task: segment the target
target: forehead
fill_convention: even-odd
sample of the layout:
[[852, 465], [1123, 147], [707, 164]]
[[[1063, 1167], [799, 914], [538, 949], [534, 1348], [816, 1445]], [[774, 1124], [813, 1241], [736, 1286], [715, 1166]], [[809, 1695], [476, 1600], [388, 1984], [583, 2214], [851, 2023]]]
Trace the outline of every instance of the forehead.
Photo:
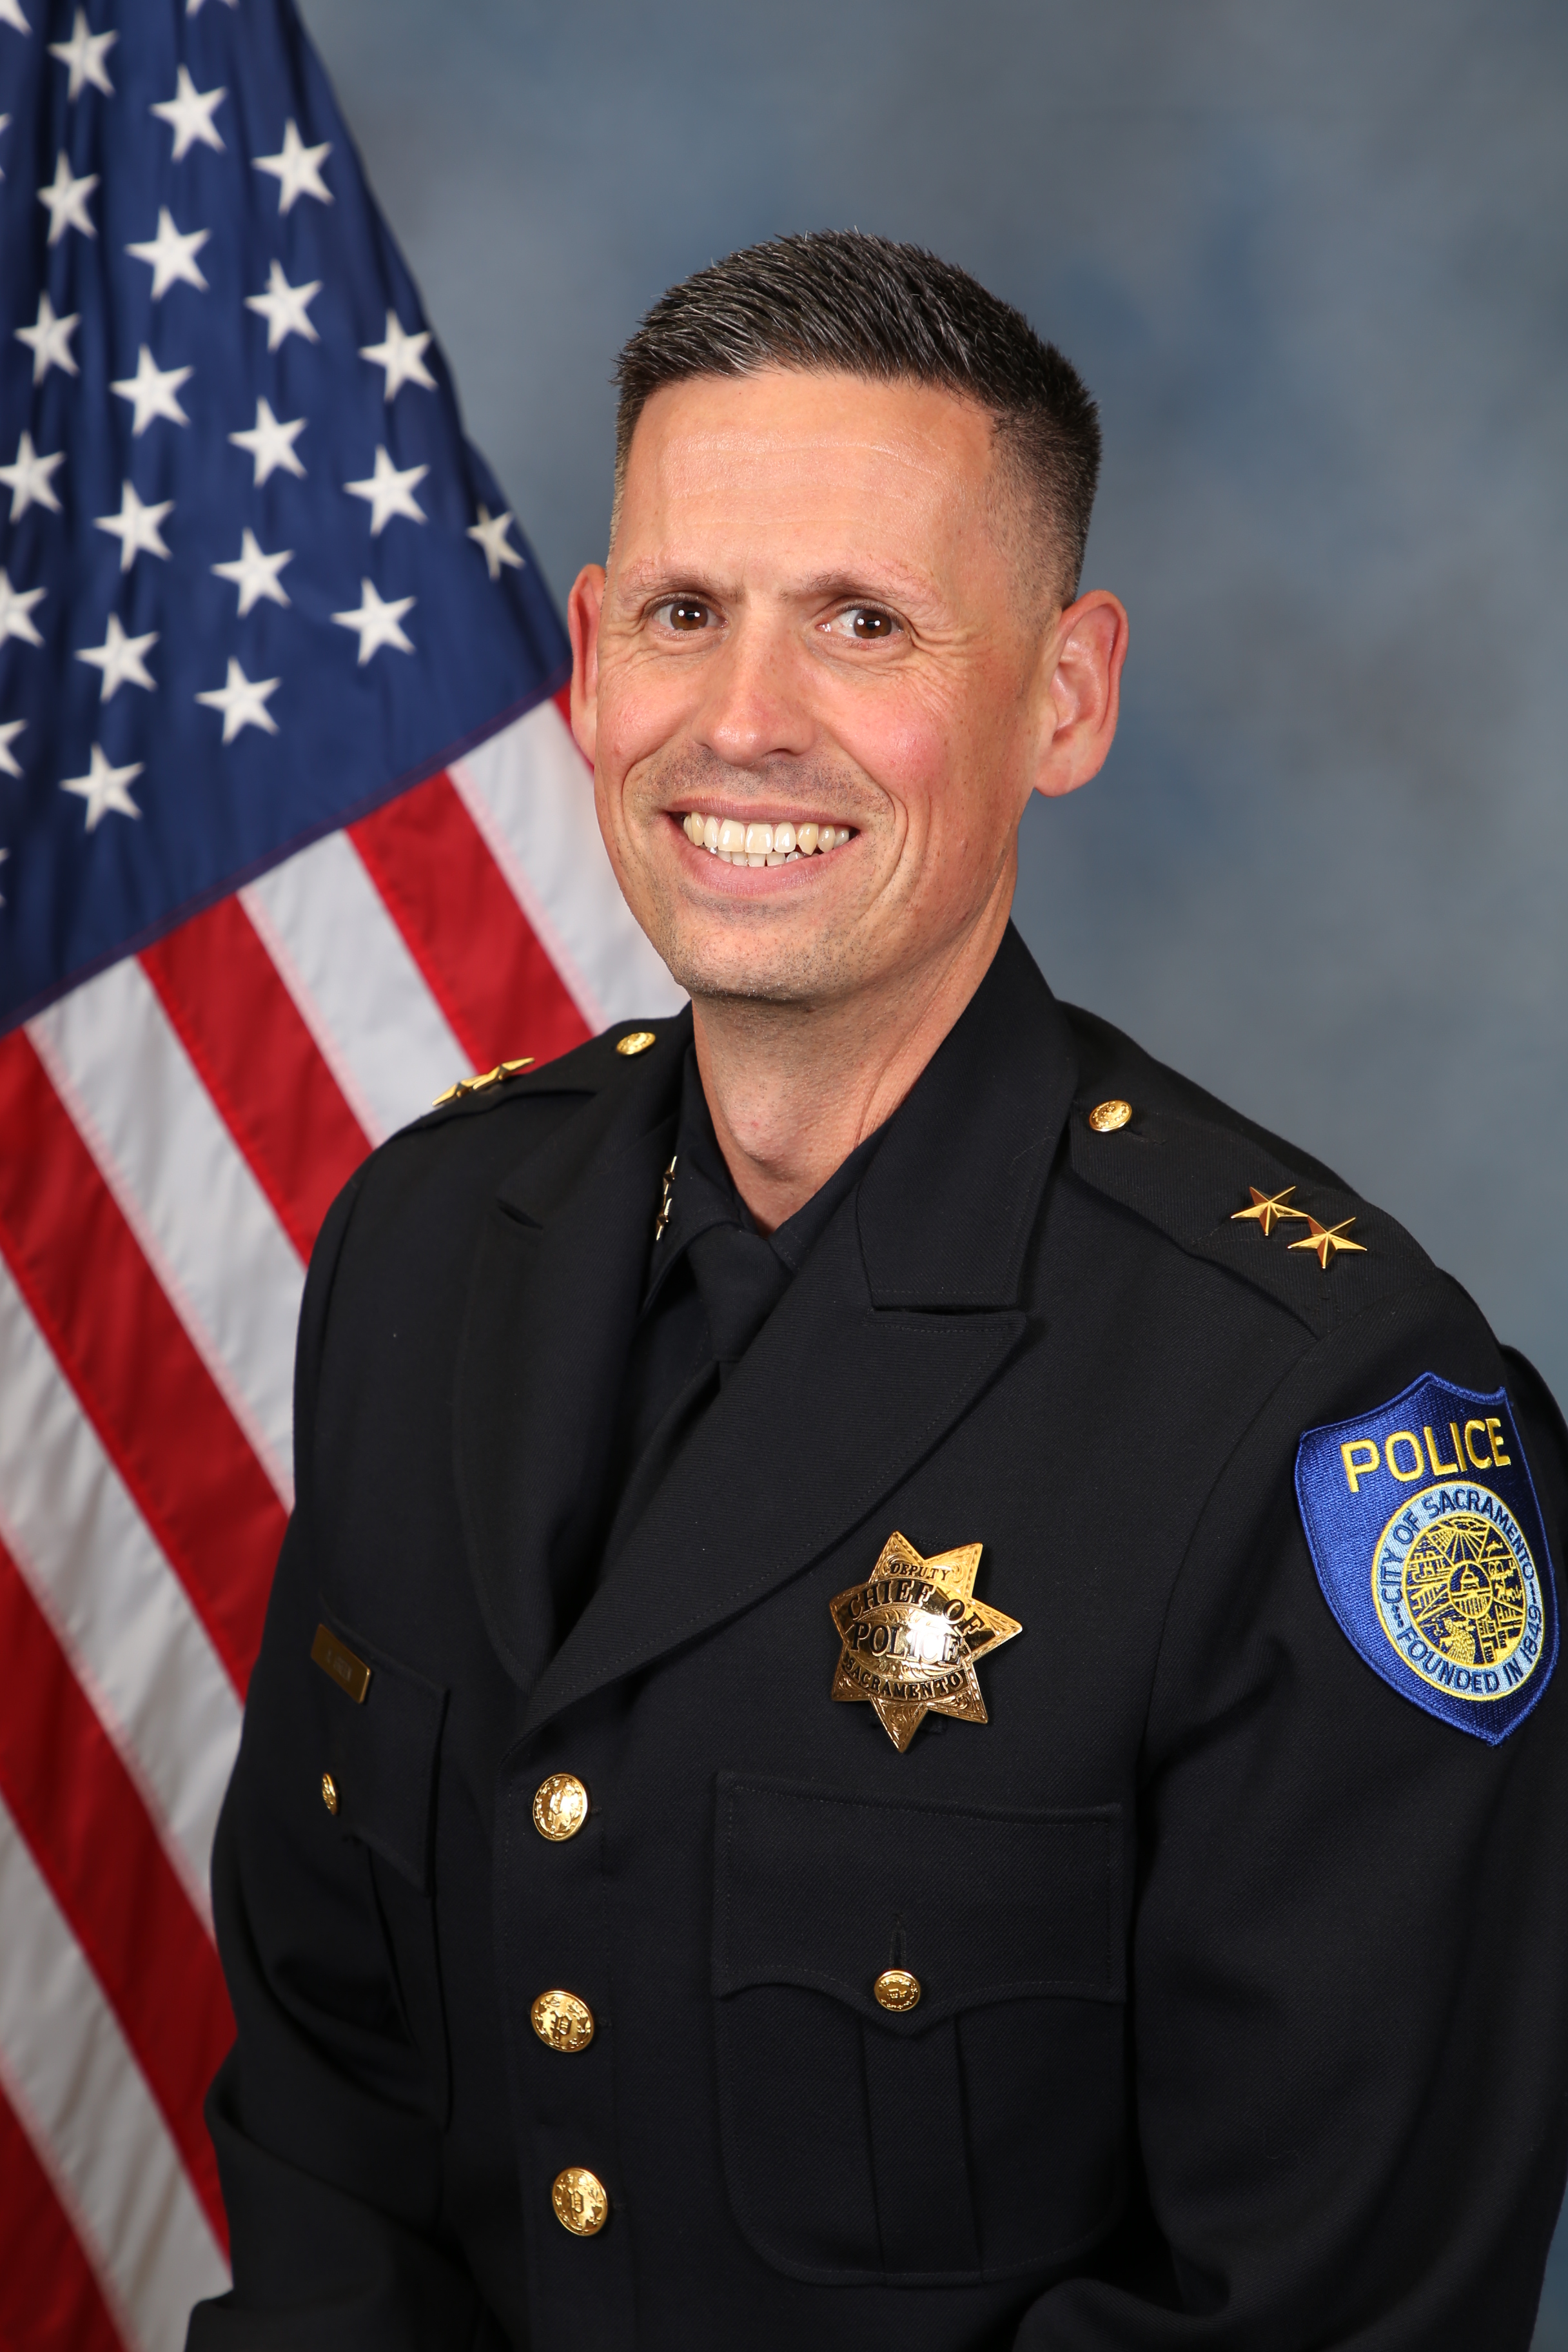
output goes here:
[[633, 436], [623, 488], [617, 553], [695, 531], [706, 536], [853, 541], [900, 539], [939, 543], [965, 532], [983, 518], [993, 463], [993, 419], [979, 404], [938, 388], [910, 383], [883, 383], [844, 373], [773, 369], [739, 378], [701, 376], [659, 389], [647, 403]]

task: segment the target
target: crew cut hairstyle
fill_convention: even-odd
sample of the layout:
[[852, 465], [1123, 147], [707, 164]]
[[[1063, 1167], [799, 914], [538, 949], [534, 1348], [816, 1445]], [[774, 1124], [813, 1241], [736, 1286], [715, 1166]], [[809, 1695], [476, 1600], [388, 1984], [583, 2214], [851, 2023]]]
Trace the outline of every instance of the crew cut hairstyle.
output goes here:
[[733, 253], [674, 286], [653, 306], [621, 352], [613, 380], [619, 388], [616, 472], [616, 512], [635, 426], [649, 396], [664, 386], [707, 375], [742, 376], [771, 367], [846, 373], [883, 383], [908, 381], [945, 389], [980, 403], [993, 416], [998, 452], [1036, 515], [1032, 569], [1064, 605], [1077, 593], [1099, 471], [1101, 443], [1096, 405], [1070, 362], [1037, 334], [1022, 313], [989, 292], [966, 272], [920, 247], [858, 231], [828, 231], [784, 236]]

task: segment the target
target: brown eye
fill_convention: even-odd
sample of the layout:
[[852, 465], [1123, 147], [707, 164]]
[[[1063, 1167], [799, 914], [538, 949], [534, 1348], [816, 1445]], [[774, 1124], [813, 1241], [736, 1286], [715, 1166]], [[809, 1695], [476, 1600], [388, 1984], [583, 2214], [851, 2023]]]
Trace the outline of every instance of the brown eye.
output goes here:
[[668, 602], [658, 608], [660, 616], [668, 626], [686, 634], [703, 630], [710, 617], [710, 609], [705, 604], [692, 597], [679, 597]]
[[830, 620], [822, 625], [827, 632], [840, 638], [867, 645], [889, 641], [900, 632], [900, 623], [883, 608], [872, 606], [851, 606], [842, 610]]

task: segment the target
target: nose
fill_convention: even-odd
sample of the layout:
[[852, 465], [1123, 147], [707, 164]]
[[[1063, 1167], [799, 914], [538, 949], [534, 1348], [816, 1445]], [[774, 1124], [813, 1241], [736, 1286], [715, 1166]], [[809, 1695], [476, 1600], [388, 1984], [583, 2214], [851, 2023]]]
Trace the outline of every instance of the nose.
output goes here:
[[788, 625], [754, 612], [731, 624], [724, 646], [703, 669], [703, 698], [696, 717], [696, 737], [713, 756], [731, 767], [750, 770], [779, 757], [798, 757], [810, 748], [816, 730], [808, 704], [807, 681]]

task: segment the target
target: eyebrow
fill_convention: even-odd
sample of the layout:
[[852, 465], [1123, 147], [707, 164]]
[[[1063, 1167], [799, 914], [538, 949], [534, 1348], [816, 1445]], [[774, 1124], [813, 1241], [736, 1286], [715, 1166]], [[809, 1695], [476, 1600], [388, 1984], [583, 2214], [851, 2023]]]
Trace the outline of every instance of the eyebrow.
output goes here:
[[[869, 604], [885, 602], [928, 605], [936, 599], [930, 581], [894, 563], [881, 567], [880, 584], [873, 585], [868, 575], [841, 569], [813, 575], [795, 584], [790, 593], [802, 602], [824, 604], [858, 599]], [[697, 568], [687, 570], [645, 561], [629, 563], [619, 577], [620, 592], [629, 599], [639, 601], [653, 593], [721, 595], [722, 590], [704, 585], [704, 573]]]

